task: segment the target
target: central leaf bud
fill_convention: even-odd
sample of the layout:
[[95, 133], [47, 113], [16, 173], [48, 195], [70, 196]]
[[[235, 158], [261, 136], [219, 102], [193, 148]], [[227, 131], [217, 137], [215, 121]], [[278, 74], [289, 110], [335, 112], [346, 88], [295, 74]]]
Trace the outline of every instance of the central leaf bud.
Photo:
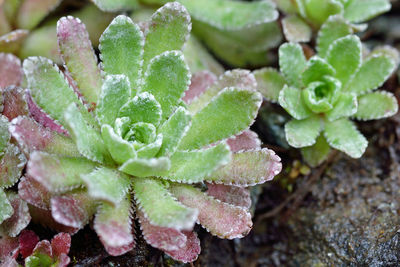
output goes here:
[[148, 144], [154, 142], [156, 138], [156, 128], [153, 124], [141, 122], [133, 124], [129, 128], [129, 129], [123, 137], [123, 139], [127, 140], [128, 141], [137, 142], [143, 144]]

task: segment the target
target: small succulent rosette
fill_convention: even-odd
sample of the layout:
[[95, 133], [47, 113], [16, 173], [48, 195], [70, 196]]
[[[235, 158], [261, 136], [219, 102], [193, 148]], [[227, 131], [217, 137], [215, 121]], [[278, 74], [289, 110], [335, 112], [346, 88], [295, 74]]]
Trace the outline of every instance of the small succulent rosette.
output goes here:
[[250, 197], [246, 187], [271, 180], [281, 169], [280, 159], [269, 149], [261, 149], [257, 135], [249, 130], [262, 101], [254, 76], [249, 71], [237, 70], [226, 73], [218, 79], [209, 72], [198, 72], [192, 79], [181, 50], [190, 33], [191, 24], [189, 15], [183, 6], [175, 2], [165, 5], [154, 13], [144, 34], [128, 17], [122, 15], [115, 18], [100, 38], [100, 64], [99, 66], [84, 26], [78, 19], [67, 17], [59, 20], [57, 29], [60, 51], [65, 64], [65, 75], [50, 60], [40, 57], [32, 57], [24, 61], [23, 68], [28, 84], [28, 103], [37, 115], [33, 117], [21, 116], [13, 120], [10, 129], [22, 149], [29, 157], [26, 176], [19, 184], [19, 194], [36, 209], [34, 213], [51, 214], [54, 222], [69, 228], [71, 234], [84, 226], [94, 217], [93, 227], [110, 255], [121, 255], [135, 247], [133, 217], [138, 219], [145, 240], [151, 245], [164, 251], [176, 260], [187, 262], [195, 260], [200, 252], [199, 240], [192, 230], [195, 223], [199, 223], [212, 234], [224, 238], [238, 238], [248, 233], [252, 226], [249, 209]]
[[363, 56], [363, 51], [361, 40], [354, 34], [345, 35], [343, 29], [346, 23], [341, 24], [339, 19], [336, 24], [332, 23], [319, 34], [317, 50], [318, 54], [307, 60], [300, 45], [295, 43], [284, 43], [279, 50], [279, 62], [281, 73], [271, 68], [262, 69], [255, 72], [259, 85], [259, 90], [263, 92], [265, 97], [280, 104], [294, 119], [285, 124], [286, 139], [291, 147], [300, 148], [305, 160], [313, 166], [317, 165], [324, 161], [328, 155], [331, 147], [341, 151], [354, 158], [361, 157], [367, 146], [367, 140], [357, 129], [351, 119], [364, 120], [371, 120], [389, 117], [395, 114], [398, 109], [397, 99], [392, 93], [385, 91], [376, 91], [388, 78], [398, 66], [398, 53], [395, 49], [388, 47], [380, 47]]
[[308, 42], [311, 40], [313, 30], [317, 30], [327, 21], [330, 16], [339, 15], [343, 17], [349, 24], [352, 23], [353, 30], [365, 30], [367, 26], [366, 24], [361, 24], [377, 16], [390, 10], [391, 8], [390, 0], [298, 0], [294, 1], [288, 0], [275, 0], [279, 9], [288, 14], [282, 21], [283, 32], [287, 40], [291, 42]]

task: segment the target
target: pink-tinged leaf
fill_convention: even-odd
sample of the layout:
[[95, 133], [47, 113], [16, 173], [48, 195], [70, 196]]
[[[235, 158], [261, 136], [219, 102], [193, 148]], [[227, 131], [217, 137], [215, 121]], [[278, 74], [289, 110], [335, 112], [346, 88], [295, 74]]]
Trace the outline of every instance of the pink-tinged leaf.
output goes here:
[[29, 114], [28, 109], [28, 107], [25, 98], [25, 90], [19, 87], [13, 86], [12, 86], [2, 90], [3, 102], [3, 110], [2, 114], [7, 117], [10, 121], [18, 116], [27, 115]]
[[56, 235], [55, 235], [51, 241], [52, 250], [53, 254], [55, 257], [59, 257], [63, 254], [68, 254], [70, 249], [71, 243], [71, 237], [69, 234], [65, 233], [60, 233]]
[[87, 224], [94, 214], [96, 209], [96, 204], [93, 200], [89, 199], [87, 195], [83, 192], [66, 195], [52, 197], [50, 202], [52, 215], [55, 221], [63, 225], [75, 228], [81, 229]]
[[161, 227], [153, 225], [146, 219], [143, 213], [138, 209], [136, 213], [140, 223], [140, 227], [142, 231], [143, 236], [147, 243], [154, 247], [162, 250], [166, 250], [170, 251], [177, 250], [184, 247], [186, 243], [187, 239], [186, 235], [181, 231], [177, 230], [173, 228]]
[[101, 91], [102, 81], [101, 75], [96, 56], [94, 52], [90, 41], [89, 36], [84, 24], [79, 19], [68, 16], [60, 19], [57, 24], [57, 34], [60, 51], [62, 58], [66, 65], [69, 73], [76, 83], [82, 94], [88, 102], [97, 103]]
[[31, 177], [43, 185], [49, 192], [58, 193], [67, 192], [74, 188], [83, 186], [83, 181], [80, 177], [81, 174], [88, 174], [97, 166], [93, 162], [89, 161], [84, 158], [66, 157], [50, 154], [43, 152], [36, 151], [32, 153], [31, 152], [29, 161], [27, 165], [27, 175]]
[[29, 230], [23, 230], [20, 235], [19, 238], [19, 247], [20, 251], [19, 251], [23, 258], [25, 258], [31, 255], [35, 247], [39, 241], [39, 238], [33, 231]]
[[18, 181], [21, 176], [22, 171], [26, 163], [26, 158], [14, 144], [9, 144], [6, 148], [3, 156], [0, 161], [0, 187], [9, 187], [13, 185]]
[[29, 33], [29, 31], [25, 30], [18, 29], [18, 30], [13, 31], [1, 36], [0, 37], [0, 51], [11, 53], [17, 53], [19, 50], [24, 40], [25, 40]]
[[27, 90], [26, 93], [26, 99], [28, 106], [29, 112], [34, 119], [40, 124], [45, 127], [60, 134], [63, 134], [67, 136], [69, 135], [67, 130], [64, 128], [54, 120], [37, 105], [34, 101], [31, 95], [29, 90]]
[[248, 210], [223, 202], [210, 196], [191, 186], [178, 184], [173, 184], [170, 189], [173, 194], [177, 197], [180, 202], [189, 207], [195, 208], [199, 210], [198, 220], [203, 227], [212, 234], [222, 238], [232, 239], [243, 237], [248, 234], [252, 227], [251, 215]]
[[17, 27], [23, 29], [32, 29], [36, 26], [54, 9], [58, 6], [61, 0], [25, 0], [19, 8], [16, 20]]
[[0, 231], [0, 266], [2, 266], [3, 262], [4, 261], [9, 258], [16, 258], [18, 255], [19, 247], [18, 238], [10, 237], [6, 234]]
[[131, 223], [132, 225], [131, 210], [132, 206], [130, 198], [130, 194], [127, 194], [125, 198], [119, 203], [119, 206], [115, 207], [107, 203], [103, 203], [99, 208], [99, 210], [94, 221], [94, 228], [105, 248], [110, 255], [116, 256], [121, 255], [133, 249], [135, 242], [132, 232]]
[[164, 252], [170, 256], [175, 260], [182, 261], [180, 262], [186, 263], [195, 261], [200, 253], [201, 252], [200, 241], [197, 236], [196, 232], [185, 231], [182, 233], [186, 236], [187, 240], [184, 247], [181, 248], [177, 250], [164, 250]]
[[24, 177], [22, 177], [18, 185], [18, 193], [21, 198], [25, 201], [31, 205], [35, 206], [42, 209], [49, 209], [51, 195], [40, 183], [28, 176]]
[[2, 53], [0, 53], [0, 88], [5, 88], [9, 86], [13, 85], [17, 86], [20, 85], [22, 78], [22, 72], [21, 63], [20, 59], [12, 54]]
[[72, 235], [79, 231], [79, 228], [75, 228], [63, 225], [55, 221], [52, 215], [50, 210], [41, 209], [34, 206], [29, 206], [30, 213], [32, 217], [32, 221], [45, 227], [49, 228], [58, 232], [63, 232], [68, 233]]
[[52, 250], [51, 243], [47, 240], [43, 240], [38, 242], [33, 250], [32, 254], [38, 253], [39, 254], [46, 255], [50, 257], [52, 257]]
[[63, 155], [70, 156], [78, 156], [80, 155], [75, 145], [71, 139], [63, 135], [61, 135], [49, 129], [42, 126], [31, 118], [29, 117], [24, 116], [13, 119], [9, 128], [12, 136], [16, 139], [20, 147], [23, 151], [27, 155], [35, 151], [42, 151], [50, 153]]
[[19, 267], [22, 265], [19, 265], [17, 261], [13, 258], [11, 257], [7, 257], [3, 260], [0, 259], [0, 265], [6, 267]]
[[5, 233], [12, 237], [16, 237], [29, 223], [31, 219], [28, 208], [27, 203], [22, 200], [18, 195], [12, 192], [7, 192], [7, 196], [13, 208], [14, 212], [11, 217], [6, 220], [1, 224], [0, 228], [2, 228]]
[[208, 178], [206, 178], [207, 181], [222, 184], [242, 186], [246, 186], [260, 184], [270, 180], [281, 171], [282, 165], [279, 158], [274, 151], [265, 148], [263, 149], [258, 149], [234, 153], [230, 162], [215, 172]]
[[207, 194], [226, 203], [245, 208], [249, 209], [251, 205], [251, 200], [250, 191], [246, 188], [242, 187], [225, 185], [221, 184], [207, 184]]
[[236, 152], [244, 150], [248, 150], [260, 148], [261, 144], [261, 142], [256, 133], [250, 130], [246, 130], [240, 134], [233, 137], [227, 140], [227, 144], [229, 145], [232, 152]]
[[58, 263], [57, 267], [66, 267], [68, 266], [70, 262], [70, 258], [66, 254], [62, 254], [58, 256], [57, 265]]
[[201, 71], [194, 74], [193, 75], [191, 79], [191, 83], [189, 88], [185, 93], [184, 97], [182, 98], [185, 103], [189, 104], [206, 91], [206, 89], [217, 81], [217, 77], [211, 72], [206, 70], [205, 71]]

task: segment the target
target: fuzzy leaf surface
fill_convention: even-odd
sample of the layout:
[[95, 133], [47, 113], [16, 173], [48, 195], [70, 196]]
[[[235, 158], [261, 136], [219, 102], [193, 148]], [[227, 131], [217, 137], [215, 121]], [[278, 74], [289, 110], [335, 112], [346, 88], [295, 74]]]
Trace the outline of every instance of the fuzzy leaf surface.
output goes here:
[[333, 122], [326, 122], [324, 135], [326, 139], [330, 146], [343, 152], [353, 158], [357, 158], [361, 157], [365, 150], [368, 144], [366, 139], [357, 129], [353, 122], [349, 120], [345, 119], [340, 119]]
[[128, 174], [139, 177], [145, 177], [158, 175], [169, 169], [171, 165], [169, 158], [165, 157], [161, 157], [157, 158], [152, 158], [148, 159], [136, 158], [131, 159], [125, 162], [119, 169], [121, 171]]
[[311, 40], [312, 34], [312, 28], [301, 18], [295, 15], [285, 17], [282, 21], [282, 25], [284, 34], [288, 42], [308, 42]]
[[286, 85], [285, 85], [283, 89], [281, 91], [279, 95], [279, 104], [293, 117], [298, 120], [304, 119], [309, 117], [312, 113], [307, 106], [303, 99], [302, 95], [302, 91], [294, 87], [290, 87]]
[[307, 67], [301, 75], [302, 80], [304, 84], [308, 84], [315, 81], [320, 81], [323, 76], [325, 75], [332, 76], [336, 73], [334, 69], [322, 58], [318, 56], [313, 56], [315, 57], [310, 58], [308, 62], [307, 63]]
[[6, 193], [0, 187], [0, 224], [4, 222], [7, 219], [11, 217], [14, 211], [12, 206], [10, 202], [7, 197]]
[[3, 104], [3, 109], [2, 114], [7, 117], [10, 121], [18, 116], [27, 115], [29, 114], [27, 102], [25, 96], [25, 90], [19, 87], [12, 86], [2, 90]]
[[370, 0], [356, 1], [352, 0], [354, 1], [349, 1], [349, 3], [346, 7], [344, 11], [344, 17], [350, 21], [357, 23], [365, 21], [370, 19], [378, 15], [390, 10], [391, 6], [390, 1], [386, 0]]
[[334, 107], [334, 108], [327, 112], [325, 116], [329, 119], [327, 120], [333, 121], [337, 119], [345, 117], [349, 117], [355, 114], [356, 113], [358, 108], [357, 97], [355, 94], [349, 93], [351, 94], [345, 93], [340, 93], [337, 102]]
[[136, 158], [137, 153], [131, 143], [123, 139], [115, 133], [114, 129], [109, 125], [106, 124], [102, 126], [101, 132], [104, 142], [107, 147], [109, 152], [111, 156], [117, 163], [122, 164], [132, 158]]
[[135, 178], [133, 181], [133, 187], [135, 199], [141, 211], [143, 212], [150, 223], [156, 226], [173, 228], [179, 230], [191, 230], [197, 218], [197, 210], [194, 208], [188, 208], [176, 200], [171, 194], [161, 180], [150, 178]]
[[398, 109], [398, 103], [396, 97], [392, 93], [383, 91], [381, 92], [374, 92], [363, 95], [358, 97], [358, 107], [357, 111], [354, 116], [356, 118], [362, 120], [368, 120], [379, 119], [389, 117], [397, 113]]
[[29, 223], [31, 219], [27, 203], [21, 199], [18, 195], [12, 192], [7, 193], [7, 197], [12, 207], [13, 211], [12, 216], [3, 222], [0, 227], [0, 231], [7, 233], [10, 237], [16, 237]]
[[2, 157], [0, 161], [0, 188], [5, 188], [13, 186], [19, 179], [21, 175], [26, 163], [26, 159], [24, 155], [20, 151], [17, 146], [13, 144], [9, 144], [6, 148]]
[[184, 231], [182, 232], [186, 237], [186, 242], [184, 246], [179, 249], [175, 250], [164, 250], [164, 252], [175, 260], [185, 263], [193, 262], [197, 260], [198, 256], [201, 252], [200, 241], [197, 235], [194, 231]]
[[301, 152], [302, 154], [304, 159], [311, 167], [315, 167], [319, 165], [324, 161], [326, 160], [331, 150], [330, 147], [323, 134], [321, 134], [316, 140], [315, 144], [311, 146], [301, 148]]
[[14, 85], [18, 86], [21, 82], [22, 76], [21, 66], [21, 62], [20, 59], [12, 54], [4, 53], [0, 53], [0, 88], [5, 88], [9, 86]]
[[222, 184], [207, 184], [207, 191], [206, 191], [208, 195], [220, 200], [220, 201], [247, 209], [249, 209], [251, 205], [251, 198], [249, 189], [243, 187], [226, 185]]
[[0, 153], [3, 154], [4, 152], [4, 151], [8, 145], [11, 137], [9, 130], [8, 131], [9, 126], [9, 122], [6, 116], [0, 115]]
[[272, 68], [263, 68], [253, 72], [255, 77], [257, 81], [257, 88], [260, 93], [268, 100], [275, 103], [278, 102], [280, 92], [283, 88], [286, 83], [285, 78], [276, 70]]
[[209, 144], [213, 143], [222, 139], [228, 138], [244, 130], [251, 125], [262, 102], [262, 97], [258, 92], [238, 89], [230, 87], [223, 90], [216, 96], [202, 109], [193, 116], [192, 121], [192, 125], [187, 134], [185, 135], [180, 144], [179, 149], [197, 149]]
[[300, 76], [306, 67], [307, 62], [303, 52], [302, 48], [299, 44], [293, 43], [285, 43], [279, 47], [279, 63], [280, 69], [286, 79], [287, 83], [292, 86], [301, 87], [302, 83], [301, 82]]
[[[211, 72], [207, 70], [202, 70], [204, 71], [199, 71], [194, 73], [192, 76], [190, 85], [189, 89], [185, 92], [185, 96], [182, 98], [186, 104], [189, 104], [194, 101], [200, 96], [212, 85], [217, 81], [217, 77]], [[188, 57], [185, 53], [185, 60], [189, 61], [188, 60]]]
[[108, 12], [113, 12], [120, 11], [131, 10], [137, 7], [138, 5], [138, 1], [136, 0], [93, 0], [97, 7], [103, 11]]
[[306, 119], [299, 120], [294, 119], [285, 124], [285, 132], [288, 143], [292, 146], [297, 148], [309, 146], [314, 144], [321, 130], [322, 130], [320, 118], [317, 116], [312, 116]]
[[227, 144], [229, 145], [232, 152], [236, 152], [244, 150], [244, 151], [254, 149], [260, 148], [261, 144], [261, 142], [256, 133], [250, 130], [246, 130], [240, 134], [233, 137], [227, 140]]

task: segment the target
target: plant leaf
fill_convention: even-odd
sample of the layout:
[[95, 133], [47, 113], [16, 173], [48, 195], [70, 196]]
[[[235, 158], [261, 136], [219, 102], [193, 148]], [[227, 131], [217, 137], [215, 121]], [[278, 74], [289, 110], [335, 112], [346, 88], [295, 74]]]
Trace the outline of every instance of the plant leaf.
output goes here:
[[31, 219], [27, 203], [22, 200], [18, 195], [12, 192], [8, 192], [7, 197], [13, 209], [13, 213], [11, 217], [4, 221], [0, 226], [3, 230], [7, 234], [12, 237], [16, 237], [29, 223]]
[[137, 7], [138, 5], [138, 1], [136, 0], [93, 0], [93, 1], [96, 5], [98, 7], [103, 11], [108, 12], [114, 12], [118, 11], [131, 10]]
[[97, 103], [101, 91], [102, 81], [100, 70], [98, 66], [98, 62], [89, 38], [89, 35], [84, 24], [79, 19], [68, 16], [60, 19], [57, 24], [57, 35], [60, 52], [62, 58], [67, 67], [69, 73], [76, 83], [82, 94], [88, 102]]
[[161, 105], [160, 104], [151, 93], [146, 92], [142, 92], [129, 101], [124, 105], [121, 108], [118, 113], [119, 118], [125, 117], [129, 118], [132, 124], [139, 122], [150, 123], [156, 126], [160, 123], [162, 115]]
[[67, 233], [59, 233], [53, 237], [51, 241], [52, 252], [53, 256], [57, 257], [57, 258], [61, 256], [63, 254], [68, 254], [70, 249], [71, 243], [71, 236]]
[[47, 152], [52, 154], [56, 154], [75, 157], [80, 155], [75, 145], [71, 139], [50, 130], [40, 125], [32, 119], [23, 115], [22, 117], [18, 117], [11, 121], [10, 132], [12, 135], [18, 142], [19, 147], [23, 150], [26, 155], [36, 150], [41, 151]]
[[341, 2], [340, 1], [332, 0], [323, 1], [317, 0], [306, 0], [308, 1], [303, 1], [306, 14], [307, 14], [307, 19], [311, 21], [313, 24], [318, 26], [325, 22], [329, 16], [341, 13], [343, 12], [343, 6]]
[[169, 169], [171, 165], [169, 158], [165, 157], [161, 157], [157, 158], [152, 158], [148, 159], [134, 158], [127, 161], [121, 166], [120, 165], [119, 170], [123, 172], [134, 176], [141, 177], [155, 176]]
[[171, 157], [171, 168], [160, 176], [164, 178], [172, 181], [188, 183], [196, 183], [204, 181], [212, 173], [222, 166], [229, 163], [231, 159], [231, 153], [229, 148], [224, 141], [219, 144], [202, 150], [192, 151], [176, 151]]
[[19, 253], [19, 247], [18, 238], [13, 238], [8, 236], [7, 234], [0, 232], [0, 259], [1, 261], [5, 260], [4, 264], [6, 264], [7, 259], [10, 259], [17, 258]]
[[147, 220], [153, 225], [162, 227], [173, 228], [177, 230], [191, 230], [197, 218], [197, 210], [194, 208], [188, 208], [176, 200], [167, 189], [163, 181], [151, 178], [135, 178], [133, 181], [133, 187], [135, 200], [140, 209], [144, 214]]
[[82, 115], [77, 106], [73, 102], [66, 110], [64, 115], [66, 124], [72, 137], [76, 143], [78, 150], [82, 155], [91, 160], [98, 162], [105, 162], [109, 158], [109, 154], [105, 146], [100, 133], [95, 129], [91, 127]]
[[349, 117], [353, 115], [357, 112], [358, 105], [357, 100], [357, 96], [354, 94], [350, 93], [339, 93], [339, 96], [335, 105], [330, 111], [326, 112], [326, 116], [329, 121], [333, 121], [337, 119], [345, 117]]
[[27, 103], [25, 97], [25, 90], [19, 87], [12, 86], [1, 90], [1, 91], [3, 99], [3, 109], [2, 114], [7, 117], [10, 121], [15, 118], [19, 116], [26, 115], [29, 113]]
[[16, 19], [17, 28], [30, 30], [37, 26], [42, 20], [45, 17], [60, 4], [61, 0], [26, 0], [21, 3], [18, 12]]
[[322, 129], [321, 121], [319, 116], [312, 116], [306, 119], [300, 120], [294, 119], [285, 124], [285, 130], [286, 138], [289, 144], [293, 147], [297, 148], [309, 146], [313, 145], [316, 141], [316, 139], [320, 133]]
[[[189, 104], [194, 101], [200, 96], [212, 85], [217, 82], [217, 77], [211, 72], [207, 70], [205, 70], [194, 73], [191, 78], [191, 83], [189, 88], [185, 93], [184, 97], [181, 99], [187, 104]], [[185, 54], [185, 59], [188, 60], [187, 56]]]
[[352, 22], [359, 23], [368, 20], [385, 12], [390, 10], [391, 6], [390, 1], [386, 0], [364, 0], [362, 1], [349, 1], [349, 2], [344, 11], [344, 18]]
[[327, 54], [327, 60], [330, 65], [336, 70], [336, 78], [342, 82], [343, 87], [346, 87], [347, 83], [352, 77], [356, 72], [360, 66], [362, 61], [361, 48], [361, 42], [359, 38], [355, 35], [350, 35], [336, 40], [330, 45]]
[[102, 66], [103, 66], [105, 72], [109, 74], [124, 74], [129, 80], [133, 92], [137, 91], [140, 85], [140, 70], [142, 66], [142, 61], [144, 41], [144, 37], [138, 25], [132, 22], [131, 19], [123, 15], [118, 15], [111, 23], [101, 36], [99, 48], [101, 53]]
[[9, 86], [13, 85], [17, 86], [20, 85], [22, 78], [22, 74], [21, 63], [20, 59], [12, 54], [2, 53], [0, 53], [0, 88], [5, 88]]
[[286, 82], [284, 77], [275, 69], [267, 67], [254, 71], [253, 73], [257, 81], [257, 90], [268, 100], [274, 103], [278, 102], [280, 92], [283, 88]]
[[122, 164], [130, 159], [133, 159], [137, 157], [137, 153], [131, 143], [123, 139], [119, 135], [118, 136], [110, 125], [104, 124], [102, 127], [101, 131], [104, 142], [108, 149], [108, 150], [112, 157], [117, 163]]
[[312, 113], [306, 105], [306, 104], [303, 99], [302, 95], [302, 91], [294, 87], [290, 87], [286, 85], [285, 85], [281, 91], [279, 95], [279, 104], [293, 117], [298, 120], [305, 119], [309, 117]]
[[237, 186], [233, 186], [220, 184], [212, 184], [208, 183], [207, 186], [207, 191], [206, 191], [208, 195], [220, 200], [220, 201], [247, 209], [249, 209], [251, 205], [251, 200], [250, 191], [246, 188]]
[[301, 75], [302, 80], [305, 85], [307, 85], [312, 82], [321, 80], [323, 76], [327, 75], [330, 76], [334, 76], [336, 72], [335, 71], [324, 59], [319, 57], [320, 56], [312, 56], [307, 63], [307, 67], [303, 73]]
[[19, 179], [21, 175], [26, 163], [26, 159], [24, 155], [20, 151], [16, 145], [12, 144], [8, 144], [0, 161], [0, 188], [5, 188], [13, 186]]
[[206, 181], [220, 184], [221, 183], [229, 185], [246, 186], [260, 184], [270, 180], [281, 171], [282, 167], [280, 159], [272, 150], [266, 149], [256, 149], [252, 150], [234, 153], [230, 162], [226, 165], [217, 170], [210, 175], [210, 177], [205, 179]]
[[6, 220], [11, 217], [14, 212], [13, 208], [10, 202], [7, 197], [6, 193], [0, 187], [0, 224], [4, 222]]
[[5, 52], [12, 53], [16, 53], [20, 50], [22, 45], [25, 44], [25, 40], [27, 37], [30, 31], [18, 29], [10, 32], [4, 35], [0, 36], [0, 51]]
[[216, 96], [202, 109], [193, 116], [192, 121], [192, 125], [188, 132], [183, 138], [178, 148], [182, 150], [189, 149], [197, 149], [223, 139], [228, 138], [248, 128], [253, 122], [262, 101], [262, 97], [258, 92], [238, 89], [230, 87], [224, 89]]
[[143, 91], [147, 92], [153, 95], [160, 104], [162, 109], [162, 116], [163, 120], [169, 117], [178, 105], [185, 92], [189, 87], [190, 81], [190, 72], [184, 60], [182, 52], [177, 51], [168, 51], [155, 57], [150, 62], [144, 77], [144, 82]]
[[175, 260], [180, 261], [184, 263], [192, 262], [196, 260], [197, 260], [198, 256], [201, 252], [200, 241], [195, 232], [191, 231], [183, 231], [182, 233], [185, 235], [187, 240], [185, 244], [182, 248], [175, 250], [164, 250], [164, 252]]
[[103, 168], [96, 169], [90, 173], [81, 175], [82, 179], [85, 183], [89, 196], [97, 200], [106, 201], [114, 206], [118, 206], [123, 199], [129, 191], [131, 182], [129, 177], [115, 170], [105, 167], [101, 167]]
[[104, 81], [103, 85], [101, 89], [101, 93], [98, 106], [96, 110], [96, 114], [97, 118], [101, 125], [106, 124], [113, 126], [119, 110], [131, 97], [131, 89], [130, 84], [128, 78], [124, 75], [107, 75]]
[[81, 174], [89, 174], [96, 166], [96, 164], [83, 158], [75, 158], [59, 156], [42, 152], [34, 151], [36, 152], [31, 153], [29, 161], [27, 165], [27, 175], [36, 180], [48, 190], [55, 193], [65, 192], [83, 185], [83, 181], [80, 177]]
[[307, 62], [303, 52], [302, 48], [299, 44], [293, 43], [285, 43], [279, 47], [279, 63], [280, 69], [288, 84], [292, 86], [298, 87], [302, 87], [300, 76], [306, 67]]
[[230, 150], [233, 152], [238, 152], [243, 150], [243, 151], [260, 148], [261, 144], [261, 142], [256, 133], [250, 130], [245, 130], [240, 134], [233, 137], [227, 140], [227, 144], [230, 146]]
[[366, 94], [358, 97], [358, 107], [357, 111], [354, 116], [356, 118], [360, 120], [368, 120], [379, 119], [388, 117], [392, 116], [397, 113], [398, 109], [398, 103], [396, 97], [392, 93], [384, 91], [376, 92]]
[[357, 158], [361, 157], [365, 150], [368, 144], [366, 139], [356, 128], [353, 122], [347, 119], [340, 119], [333, 122], [326, 122], [324, 135], [326, 139], [330, 146], [343, 152], [353, 158]]
[[325, 58], [328, 52], [329, 47], [334, 41], [338, 39], [346, 36], [353, 33], [353, 30], [351, 26], [343, 17], [339, 15], [335, 15], [328, 18], [326, 22], [322, 25], [318, 33], [317, 40], [317, 49], [319, 57]]
[[348, 92], [352, 92], [358, 95], [364, 94], [376, 89], [382, 85], [389, 77], [392, 73], [396, 67], [395, 61], [388, 57], [384, 55], [377, 55], [371, 57], [364, 61], [360, 68], [357, 72], [354, 77], [348, 84], [345, 90]]
[[312, 29], [303, 19], [296, 15], [290, 15], [282, 19], [282, 26], [284, 34], [288, 42], [308, 42], [311, 40], [312, 34]]
[[160, 134], [162, 134], [163, 138], [162, 146], [161, 146], [160, 150], [157, 155], [158, 157], [165, 156], [169, 156], [173, 154], [176, 150], [182, 138], [187, 132], [191, 124], [191, 118], [190, 114], [186, 110], [186, 109], [182, 107], [178, 107], [168, 120], [166, 121], [159, 127], [158, 132]]
[[191, 26], [191, 20], [186, 8], [177, 2], [171, 2], [166, 4], [156, 11], [151, 17], [148, 28], [146, 31], [146, 39], [144, 47], [143, 64], [143, 69], [146, 70], [151, 59], [167, 51], [176, 50], [182, 50], [183, 46], [189, 37]]
[[198, 220], [203, 227], [212, 234], [222, 238], [234, 239], [235, 238], [240, 238], [246, 235], [251, 229], [252, 225], [251, 216], [249, 212], [243, 208], [234, 206], [220, 201], [210, 196], [191, 186], [180, 184], [175, 184], [171, 186], [171, 192], [186, 206], [198, 209], [199, 213]]
[[35, 180], [29, 176], [25, 176], [27, 177], [22, 177], [18, 185], [18, 193], [19, 197], [31, 205], [32, 205], [41, 209], [48, 210], [50, 209], [50, 199], [52, 195], [45, 187]]
[[315, 144], [311, 146], [301, 148], [301, 152], [306, 163], [310, 165], [311, 167], [315, 167], [319, 165], [326, 160], [331, 150], [330, 147], [323, 134], [321, 134], [316, 140]]
[[6, 116], [0, 115], [0, 154], [1, 156], [4, 152], [10, 141], [11, 136], [9, 130], [9, 124], [10, 124]]
[[135, 245], [134, 237], [132, 233], [131, 204], [130, 194], [125, 194], [122, 200], [117, 207], [104, 203], [101, 205], [94, 221], [94, 228], [104, 246], [109, 254], [113, 256], [121, 255], [132, 249]]

